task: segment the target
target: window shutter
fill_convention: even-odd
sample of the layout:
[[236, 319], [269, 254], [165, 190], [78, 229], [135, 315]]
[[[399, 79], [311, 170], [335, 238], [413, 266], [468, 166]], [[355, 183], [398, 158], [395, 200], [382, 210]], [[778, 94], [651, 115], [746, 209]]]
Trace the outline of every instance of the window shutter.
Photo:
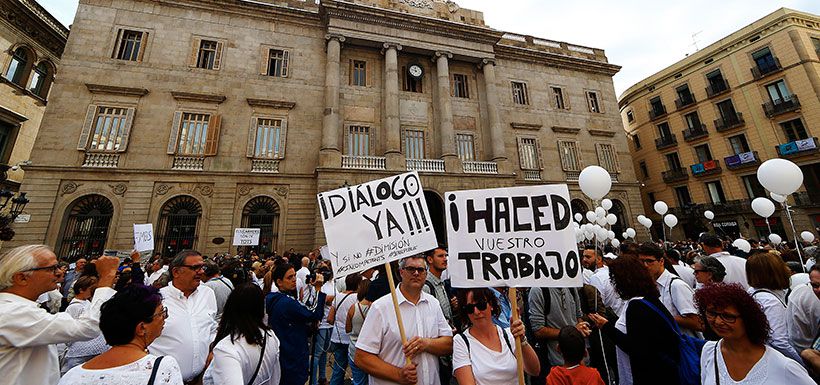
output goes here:
[[221, 66], [221, 62], [223, 54], [224, 43], [222, 42], [217, 42], [213, 70], [219, 70]]
[[366, 80], [366, 86], [371, 88], [372, 84], [372, 80], [373, 72], [374, 72], [371, 68], [371, 62], [365, 62]]
[[283, 159], [285, 156], [286, 145], [287, 139], [287, 130], [288, 120], [283, 118], [281, 123], [280, 146], [280, 152], [277, 157], [279, 159]]
[[450, 76], [450, 95], [451, 97], [455, 97], [455, 74], [451, 73]]
[[80, 137], [78, 142], [77, 149], [82, 151], [87, 149], [90, 134], [94, 124], [94, 120], [97, 112], [98, 106], [93, 104], [88, 106], [86, 117], [83, 125]]
[[167, 153], [172, 155], [176, 153], [177, 149], [177, 144], [179, 132], [182, 121], [182, 117], [183, 113], [177, 110], [174, 115], [167, 149]]
[[200, 45], [201, 39], [199, 38], [193, 37], [192, 40], [192, 45], [190, 54], [189, 59], [189, 66], [192, 67], [196, 67], [197, 65], [197, 60], [199, 52]]
[[209, 123], [205, 145], [205, 151], [204, 156], [216, 156], [217, 152], [221, 125], [221, 115], [211, 115]]
[[282, 77], [288, 77], [289, 71], [289, 51], [284, 49], [283, 54]]
[[539, 171], [544, 169], [542, 151], [540, 141], [541, 140], [536, 138], [535, 142], [536, 148], [537, 163]]
[[148, 38], [149, 36], [149, 32], [142, 32], [142, 35], [140, 47], [138, 54], [138, 62], [142, 62], [143, 60], [144, 54], [147, 48]]
[[581, 171], [584, 167], [582, 163], [581, 157], [580, 146], [579, 144], [576, 140], [573, 144], [575, 151], [575, 155], [576, 167], [577, 167], [576, 171]]
[[246, 157], [253, 158], [255, 155], [256, 138], [258, 134], [258, 124], [259, 118], [255, 117], [251, 117], [250, 124], [248, 140], [246, 152]]
[[122, 141], [119, 147], [117, 152], [125, 152], [127, 148], [133, 124], [135, 112], [135, 108], [129, 108], [126, 110], [125, 131], [122, 137]]
[[122, 29], [118, 29], [118, 30], [111, 58], [117, 58], [120, 47], [122, 43], [122, 37], [124, 30]]
[[259, 75], [268, 75], [268, 68], [270, 60], [270, 48], [266, 47], [267, 46], [262, 46], [260, 52], [260, 58]]
[[521, 137], [516, 137], [518, 149], [519, 159], [519, 165], [522, 170], [524, 170], [524, 165], [526, 164], [525, 153], [523, 145], [523, 142]]

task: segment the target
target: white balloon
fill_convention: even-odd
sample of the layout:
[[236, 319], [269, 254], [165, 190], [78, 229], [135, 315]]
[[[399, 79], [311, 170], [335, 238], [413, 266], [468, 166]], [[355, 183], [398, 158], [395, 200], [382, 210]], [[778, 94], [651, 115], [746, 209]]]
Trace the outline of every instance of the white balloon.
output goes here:
[[777, 234], [774, 233], [770, 234], [768, 238], [769, 238], [770, 242], [774, 244], [775, 245], [780, 245], [778, 244], [782, 243], [782, 238]]
[[577, 222], [572, 222], [573, 224], [573, 226], [576, 230], [580, 228], [580, 224]]
[[620, 246], [620, 241], [617, 239], [612, 239], [611, 243], [613, 247], [617, 247], [616, 248]]
[[654, 204], [654, 208], [655, 212], [662, 216], [667, 213], [668, 209], [668, 205], [663, 201], [658, 201]]
[[642, 221], [642, 218], [646, 218], [645, 216], [641, 214], [642, 215], [638, 215], [637, 217], [638, 221]]
[[712, 220], [713, 220], [715, 216], [713, 212], [708, 210], [704, 212], [705, 219], [706, 218], [711, 221]]
[[783, 195], [774, 193], [775, 192], [770, 192], [770, 196], [772, 199], [773, 200], [779, 203], [783, 203], [786, 201], [787, 197]]
[[606, 220], [609, 225], [613, 225], [617, 223], [617, 218], [615, 214], [611, 213], [606, 216]]
[[636, 232], [635, 229], [631, 228], [627, 228], [626, 230], [626, 234], [627, 234], [629, 238], [633, 238], [636, 236]]
[[678, 224], [678, 220], [676, 216], [672, 214], [669, 214], [664, 217], [664, 222], [670, 229], [674, 227]]
[[613, 204], [611, 200], [606, 198], [601, 201], [601, 207], [608, 211], [609, 210], [612, 208]]
[[607, 238], [610, 239], [615, 239], [616, 235], [613, 230], [612, 232], [611, 230], [607, 232]]
[[583, 215], [579, 213], [575, 213], [574, 216], [575, 221], [580, 222], [583, 220]]
[[596, 216], [594, 212], [592, 211], [587, 211], [586, 215], [585, 215], [588, 222], [593, 223], [591, 222], [595, 222], [596, 218]]
[[628, 240], [629, 236], [627, 232], [623, 232], [622, 234], [622, 238], [626, 240], [627, 238]]
[[647, 218], [645, 218], [644, 222], [641, 223], [644, 227], [649, 228], [651, 228], [653, 223], [653, 222], [651, 219]]
[[605, 210], [601, 207], [596, 207], [595, 212], [597, 218], [602, 218], [606, 216], [606, 210]]
[[803, 231], [801, 234], [801, 239], [802, 237], [803, 241], [808, 243], [813, 242], [815, 238], [814, 234], [808, 231]]
[[797, 165], [790, 161], [778, 158], [773, 158], [760, 165], [757, 171], [757, 177], [762, 186], [774, 193], [786, 196], [795, 192], [803, 184], [803, 175], [802, 171]]
[[588, 231], [584, 233], [586, 239], [588, 240], [592, 240], [594, 237], [594, 236], [593, 232], [589, 231]]
[[579, 243], [583, 242], [585, 239], [585, 235], [583, 233], [580, 233], [576, 234], [576, 242]]
[[751, 206], [754, 212], [758, 215], [762, 217], [767, 218], [771, 216], [775, 211], [775, 207], [774, 203], [770, 200], [766, 198], [758, 197], [751, 202]]
[[743, 239], [737, 239], [731, 244], [735, 247], [747, 253], [749, 253], [751, 249], [751, 245], [747, 240]]
[[588, 196], [590, 199], [597, 200], [602, 198], [611, 190], [612, 181], [610, 173], [600, 166], [588, 166], [580, 172], [578, 180], [579, 185], [584, 194]]
[[599, 217], [596, 221], [597, 224], [601, 226], [605, 226], [607, 223], [607, 219], [604, 217], [600, 218]]

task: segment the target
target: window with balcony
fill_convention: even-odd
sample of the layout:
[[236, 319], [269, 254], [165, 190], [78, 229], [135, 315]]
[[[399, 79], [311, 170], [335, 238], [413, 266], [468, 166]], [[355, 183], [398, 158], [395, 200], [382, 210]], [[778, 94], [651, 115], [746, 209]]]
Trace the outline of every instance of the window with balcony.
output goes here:
[[779, 81], [766, 85], [766, 90], [772, 104], [776, 105], [781, 104], [791, 99], [791, 94], [783, 80], [779, 80]]
[[558, 142], [559, 151], [561, 158], [561, 163], [564, 171], [581, 171], [581, 167], [580, 156], [578, 148], [578, 144], [576, 141], [560, 140]]
[[753, 199], [759, 197], [768, 197], [765, 190], [758, 180], [757, 176], [754, 174], [752, 175], [748, 175], [741, 177], [746, 193], [749, 199]]
[[675, 89], [677, 95], [676, 106], [677, 108], [681, 108], [692, 104], [695, 102], [694, 95], [691, 93], [688, 84], [683, 85], [679, 86]]
[[665, 155], [666, 160], [669, 170], [678, 170], [682, 169], [681, 163], [677, 153], [671, 153]]
[[289, 72], [289, 62], [290, 56], [288, 50], [270, 48], [266, 48], [267, 52], [265, 66], [264, 75], [275, 77], [287, 77]]
[[592, 112], [596, 113], [600, 113], [604, 112], [601, 109], [598, 98], [597, 92], [591, 91], [586, 91], [586, 94], [588, 103], [589, 111]]
[[126, 150], [135, 111], [134, 108], [110, 106], [103, 106], [91, 105], [88, 109], [86, 120], [78, 143], [78, 150], [82, 150], [96, 152], [123, 152]]
[[537, 139], [526, 137], [519, 137], [518, 140], [519, 158], [522, 171], [523, 170], [540, 170], [541, 168], [540, 164], [539, 147]]
[[512, 95], [514, 104], [523, 105], [529, 105], [529, 100], [527, 91], [527, 87], [526, 83], [513, 81], [511, 83]]
[[649, 178], [649, 174], [647, 165], [645, 161], [641, 161], [639, 164], [639, 169], [640, 167], [641, 173], [643, 178]]
[[180, 156], [196, 157], [215, 156], [217, 152], [220, 127], [220, 116], [204, 113], [182, 112], [176, 112], [169, 142], [168, 153]]
[[683, 207], [692, 204], [691, 196], [687, 186], [681, 186], [675, 188], [675, 192], [677, 201], [679, 207]]
[[369, 133], [370, 126], [352, 125], [348, 127], [346, 134], [346, 154], [350, 156], [370, 156], [370, 131]]
[[772, 53], [768, 47], [752, 52], [752, 58], [755, 64], [755, 68], [753, 68], [753, 74], [757, 78], [780, 69], [780, 65], [777, 59]]
[[567, 109], [562, 88], [553, 86], [549, 88], [551, 88], [553, 99], [553, 107], [557, 109]]
[[693, 132], [698, 132], [702, 131], [701, 122], [698, 115], [697, 111], [684, 115], [684, 119], [686, 123], [689, 130]]
[[254, 124], [251, 130], [251, 136], [249, 139], [249, 150], [246, 156], [258, 159], [280, 159], [284, 158], [286, 137], [286, 129], [287, 125], [284, 119], [280, 118], [253, 118]]
[[739, 134], [741, 135], [737, 135], [727, 138], [734, 154], [739, 154], [749, 152], [750, 148], [744, 134]]
[[596, 143], [596, 150], [598, 158], [599, 165], [611, 173], [618, 173], [620, 168], [616, 151], [614, 145], [607, 143]]
[[729, 89], [728, 82], [724, 78], [720, 70], [716, 69], [706, 74], [706, 76], [708, 87], [706, 88], [707, 94], [710, 97], [721, 93]]
[[424, 131], [418, 130], [404, 129], [405, 155], [407, 159], [425, 159], [425, 144], [424, 137], [425, 139]]
[[726, 202], [725, 194], [724, 193], [720, 181], [714, 181], [706, 183], [706, 188], [709, 195], [710, 199], [713, 204], [721, 204]]
[[808, 139], [809, 137], [807, 132], [800, 118], [779, 123], [786, 137], [788, 142], [791, 142], [799, 140]]
[[673, 138], [672, 137], [672, 135], [670, 127], [668, 123], [669, 122], [664, 122], [657, 125], [658, 133], [660, 138], [665, 140]]
[[194, 41], [199, 43], [196, 45], [195, 60], [193, 61], [194, 67], [203, 69], [214, 70], [218, 70], [221, 65], [221, 60], [223, 47], [223, 43], [219, 41], [202, 39], [197, 39]]
[[702, 145], [696, 146], [694, 148], [697, 159], [699, 163], [706, 162], [712, 160], [711, 152], [707, 143]]
[[664, 104], [663, 104], [660, 96], [657, 96], [650, 99], [650, 119], [654, 119], [661, 116], [666, 114], [666, 110]]
[[628, 110], [626, 113], [626, 116], [629, 123], [633, 122], [635, 118], [634, 119], [634, 114], [632, 110]]
[[[722, 121], [725, 123], [731, 123], [732, 121], [736, 120], [737, 114], [731, 99], [728, 99], [715, 104], [717, 108]], [[728, 124], [726, 125], [732, 125]]]
[[469, 90], [468, 79], [467, 75], [463, 74], [453, 74], [452, 95], [457, 98], [469, 98]]
[[641, 143], [639, 135], [637, 133], [632, 136], [632, 138], [636, 149], [641, 149]]
[[402, 66], [402, 73], [404, 74], [402, 78], [402, 90], [407, 92], [422, 93], [422, 78], [416, 78], [411, 75], [408, 70], [406, 66]]
[[125, 29], [119, 29], [117, 41], [113, 55], [113, 58], [120, 60], [131, 61], [142, 61], [145, 49], [145, 41], [149, 32], [147, 32]]
[[476, 158], [475, 154], [474, 135], [465, 133], [456, 133], [456, 146], [458, 155], [461, 161], [474, 161]]
[[355, 86], [359, 86], [363, 87], [367, 86], [367, 62], [362, 60], [351, 60], [350, 69], [351, 67], [350, 76], [350, 85]]

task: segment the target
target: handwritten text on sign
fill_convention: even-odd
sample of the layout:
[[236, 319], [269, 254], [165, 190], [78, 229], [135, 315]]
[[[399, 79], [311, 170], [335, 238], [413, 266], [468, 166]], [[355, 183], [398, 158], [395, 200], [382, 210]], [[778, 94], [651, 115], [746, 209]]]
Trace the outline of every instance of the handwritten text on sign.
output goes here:
[[447, 228], [449, 247], [448, 269], [453, 287], [580, 287], [582, 283], [581, 264], [577, 249], [571, 216], [569, 191], [566, 185], [545, 185], [450, 192], [446, 194]]
[[154, 249], [153, 227], [150, 223], [148, 224], [134, 224], [134, 249], [140, 252], [152, 250]]
[[261, 230], [257, 228], [235, 228], [233, 240], [233, 246], [255, 246], [259, 244], [260, 234]]
[[419, 177], [417, 172], [411, 172], [354, 186], [346, 187], [318, 194], [318, 200], [326, 237], [336, 276], [341, 277], [375, 266], [434, 248], [437, 243]]

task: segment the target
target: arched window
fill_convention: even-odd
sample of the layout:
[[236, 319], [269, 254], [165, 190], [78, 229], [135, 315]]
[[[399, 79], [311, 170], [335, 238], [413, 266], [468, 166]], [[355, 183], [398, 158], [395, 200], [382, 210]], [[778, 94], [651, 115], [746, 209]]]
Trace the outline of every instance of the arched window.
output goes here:
[[13, 52], [11, 61], [5, 75], [7, 79], [25, 88], [25, 86], [34, 56], [26, 47], [19, 47]]
[[105, 248], [110, 221], [113, 215], [114, 208], [110, 200], [100, 195], [87, 195], [73, 202], [67, 210], [61, 233], [60, 243], [57, 249], [58, 257], [65, 258], [72, 260], [82, 257], [102, 254]]
[[622, 237], [622, 234], [629, 226], [628, 218], [625, 206], [623, 204], [620, 200], [612, 199], [612, 207], [608, 212], [616, 215], [617, 219], [616, 224], [611, 226], [611, 229], [616, 235], [619, 239]]
[[157, 245], [161, 246], [160, 252], [165, 256], [172, 256], [182, 250], [191, 249], [195, 248], [198, 235], [198, 221], [202, 214], [202, 209], [198, 200], [190, 196], [178, 196], [165, 203], [160, 211], [158, 230]]
[[574, 214], [579, 213], [583, 216], [585, 216], [585, 214], [588, 210], [587, 206], [585, 202], [579, 199], [572, 199], [570, 203], [572, 212], [574, 218]]
[[29, 84], [29, 90], [33, 93], [44, 99], [47, 97], [54, 71], [52, 65], [45, 61], [41, 61], [38, 65], [33, 68], [31, 80]]
[[248, 248], [246, 251], [253, 250], [260, 254], [276, 251], [278, 239], [278, 226], [280, 211], [278, 204], [272, 198], [265, 196], [260, 196], [249, 201], [245, 206], [242, 213], [242, 228], [256, 228], [260, 229], [260, 234], [259, 245]]

